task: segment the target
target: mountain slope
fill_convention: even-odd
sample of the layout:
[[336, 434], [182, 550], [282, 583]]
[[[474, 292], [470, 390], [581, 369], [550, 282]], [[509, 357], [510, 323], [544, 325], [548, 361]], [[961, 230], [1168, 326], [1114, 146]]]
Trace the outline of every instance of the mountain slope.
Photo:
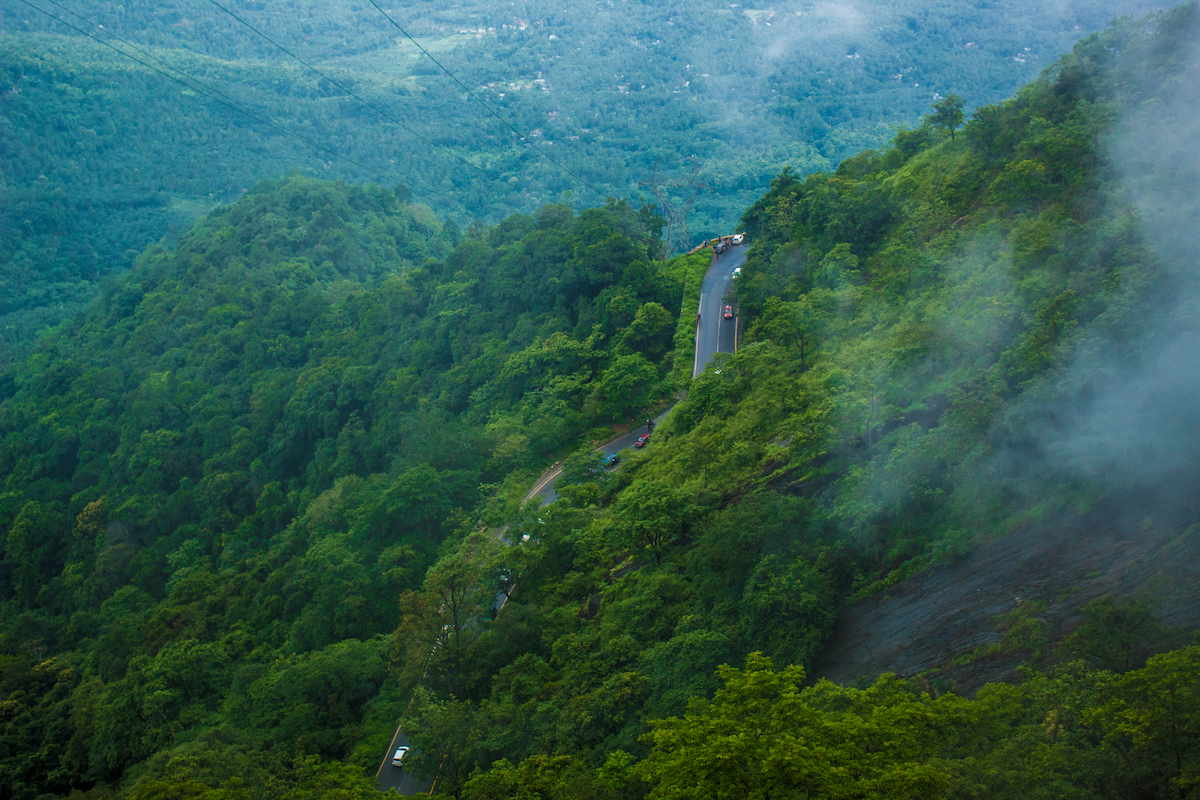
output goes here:
[[[887, 592], [955, 577], [1004, 533], [1033, 537], [1044, 523], [1118, 511], [1136, 521], [1138, 483], [1194, 486], [1195, 344], [1195, 128], [1197, 9], [1195, 3], [1092, 36], [1009, 102], [979, 109], [964, 127], [938, 116], [824, 175], [781, 174], [744, 216], [752, 247], [734, 297], [747, 328], [738, 349], [689, 382], [691, 309], [707, 257], [655, 261], [661, 220], [622, 201], [577, 213], [557, 204], [458, 236], [395, 191], [289, 179], [265, 184], [183, 235], [175, 249], [153, 248], [84, 315], [46, 339], [0, 383], [4, 705], [0, 768], [22, 797], [86, 790], [101, 796], [272, 796], [363, 789], [399, 718], [415, 749], [407, 766], [457, 797], [851, 796], [1176, 797], [1194, 781], [1197, 758], [1196, 650], [1187, 633], [1156, 624], [1145, 598], [1099, 597], [1073, 634], [1041, 596], [945, 647], [945, 657], [1021, 678], [962, 697], [944, 676], [883, 676], [855, 687], [803, 686], [846, 609], [861, 600], [889, 611]], [[606, 472], [589, 441], [672, 397], [678, 401], [647, 446]], [[553, 505], [519, 507], [537, 469], [569, 453]], [[1154, 536], [1190, 524], [1185, 490], [1169, 497], [1178, 514]]]
[[7, 719], [0, 768], [23, 797], [137, 776], [154, 754], [234, 725], [239, 748], [278, 781], [300, 781], [312, 765], [293, 756], [345, 757], [359, 742], [362, 720], [381, 699], [388, 646], [399, 595], [418, 584], [446, 536], [503, 516], [537, 465], [588, 429], [634, 413], [666, 390], [681, 293], [702, 276], [703, 263], [647, 264], [655, 218], [619, 202], [575, 216], [565, 206], [543, 206], [537, 218], [518, 216], [453, 249], [429, 214], [377, 186], [349, 187], [294, 178], [260, 185], [238, 204], [212, 214], [183, 236], [175, 249], [155, 248], [71, 325], [42, 340], [32, 356], [6, 372], [0, 415], [0, 467], [5, 477], [0, 565]]
[[[541, 774], [549, 796], [570, 796], [576, 783], [602, 795], [612, 779], [633, 796], [721, 796], [719, 787], [764, 793], [770, 765], [785, 792], [818, 791], [804, 779], [859, 757], [836, 750], [875, 715], [926, 713], [932, 727], [881, 762], [913, 796], [1026, 795], [1041, 785], [1050, 797], [1101, 791], [1132, 798], [1143, 788], [1165, 798], [1189, 770], [1153, 761], [1171, 743], [1152, 736], [1128, 774], [1105, 766], [1119, 724], [1095, 694], [1150, 654], [1187, 642], [1188, 634], [1154, 627], [1148, 600], [1124, 596], [1159, 579], [1176, 580], [1163, 612], [1177, 623], [1194, 624], [1183, 554], [1191, 552], [1189, 500], [1198, 465], [1194, 439], [1195, 261], [1196, 202], [1181, 190], [1194, 179], [1194, 118], [1196, 6], [1120, 25], [1087, 40], [1009, 102], [979, 110], [963, 129], [928, 124], [899, 134], [890, 150], [861, 153], [834, 172], [801, 178], [785, 172], [744, 217], [752, 246], [736, 296], [750, 322], [738, 351], [693, 382], [642, 457], [518, 523], [533, 543], [512, 556], [523, 576], [488, 642], [471, 650], [483, 671], [466, 687], [433, 674], [405, 726], [447, 783], [480, 798]], [[1145, 485], [1164, 483], [1166, 502], [1137, 517], [1169, 550], [1150, 557], [1149, 540], [1122, 551], [1119, 536], [1104, 561], [1022, 600], [968, 602], [959, 636], [902, 624], [892, 613], [954, 616], [955, 609], [918, 596], [986, 560], [987, 540], [1016, 531], [1024, 538], [1059, 530], [1058, 553], [1089, 557], [1091, 521], [1116, 513], [1134, 520]], [[755, 650], [778, 664], [813, 663], [836, 627], [836, 607], [874, 596], [858, 614], [854, 641], [870, 640], [873, 619], [897, 632], [880, 646], [903, 660], [859, 659], [867, 669], [957, 667], [898, 686], [885, 677], [867, 695], [819, 684], [800, 701], [768, 673]], [[979, 740], [978, 759], [935, 722], [934, 697], [953, 696], [947, 675], [972, 688], [989, 677], [1011, 676], [1016, 661], [1065, 669], [1018, 690], [989, 688], [961, 719], [965, 725], [1004, 696], [1009, 720]], [[1006, 764], [1049, 719], [1082, 707], [1044, 767], [1017, 777]], [[741, 747], [758, 736], [746, 720], [795, 710], [796, 741], [777, 750]], [[890, 796], [867, 771], [849, 796]], [[687, 698], [712, 696], [724, 682], [728, 693], [684, 717]], [[1165, 713], [1162, 696], [1138, 689], [1145, 714]], [[1175, 686], [1187, 684], [1193, 650], [1179, 652]], [[965, 565], [915, 575], [931, 565], [952, 563], [983, 546]], [[822, 727], [832, 714], [851, 728], [841, 734]], [[828, 748], [824, 757], [805, 750], [805, 737]], [[417, 630], [402, 620], [397, 636], [406, 643]], [[504, 667], [482, 667], [496, 654], [510, 652]], [[1042, 680], [1061, 681], [1041, 702]], [[1082, 585], [1091, 605], [1069, 600]], [[1196, 706], [1178, 712], [1193, 724]], [[719, 666], [747, 663], [741, 674]]]

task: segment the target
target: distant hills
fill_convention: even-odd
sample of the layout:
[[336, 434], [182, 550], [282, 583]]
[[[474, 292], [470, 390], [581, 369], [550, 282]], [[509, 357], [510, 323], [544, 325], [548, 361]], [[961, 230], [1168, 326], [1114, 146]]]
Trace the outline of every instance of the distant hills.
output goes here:
[[[12, 356], [24, 352], [35, 331], [81, 310], [103, 275], [126, 269], [145, 245], [173, 239], [205, 210], [233, 201], [259, 180], [296, 170], [311, 177], [407, 186], [438, 215], [464, 227], [477, 218], [493, 224], [515, 210], [529, 213], [544, 202], [600, 205], [608, 196], [656, 199], [649, 185], [658, 163], [660, 184], [703, 182], [689, 226], [693, 239], [727, 232], [785, 163], [801, 174], [830, 168], [854, 152], [889, 141], [896, 125], [914, 125], [936, 94], [958, 93], [972, 106], [998, 101], [1035, 75], [1084, 32], [1100, 28], [1116, 15], [1150, 11], [1153, 3], [1129, 0], [1062, 6], [1021, 1], [972, 7], [936, 0], [874, 6], [792, 5], [760, 10], [717, 2], [672, 5], [624, 3], [588, 7], [561, 2], [506, 8], [474, 3], [383, 4], [386, 11], [516, 129], [579, 178], [564, 173], [467, 96], [371, 5], [350, 0], [313, 4], [266, 0], [223, 7], [443, 148], [487, 169], [491, 177], [467, 167], [345, 95], [211, 2], [39, 5], [77, 30], [18, 3], [0, 8], [0, 159], [7, 201], [0, 213], [0, 274], [6, 299], [0, 310], [0, 341]], [[364, 170], [233, 111], [227, 104], [245, 104], [257, 115], [365, 166]], [[205, 82], [180, 86], [96, 42], [106, 41], [170, 76], [176, 68]], [[680, 206], [690, 191], [663, 186]], [[110, 32], [144, 50], [135, 52]]]

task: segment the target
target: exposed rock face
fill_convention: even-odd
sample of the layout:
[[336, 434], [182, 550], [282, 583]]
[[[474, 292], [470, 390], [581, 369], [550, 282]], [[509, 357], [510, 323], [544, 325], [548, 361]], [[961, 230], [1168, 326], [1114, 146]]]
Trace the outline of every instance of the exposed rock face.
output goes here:
[[1038, 616], [1050, 641], [1055, 643], [1082, 623], [1081, 609], [1091, 600], [1110, 594], [1118, 598], [1149, 590], [1158, 602], [1159, 620], [1166, 626], [1200, 629], [1200, 484], [1190, 478], [1153, 488], [1131, 489], [1081, 516], [1070, 515], [984, 545], [954, 565], [930, 568], [874, 596], [841, 610], [831, 638], [813, 670], [814, 677], [844, 683], [890, 671], [906, 677], [920, 673], [953, 680], [962, 692], [972, 692], [988, 681], [1011, 679], [1030, 651], [1010, 653], [954, 667], [948, 666], [954, 657], [1001, 639], [998, 616], [1039, 600], [1048, 604]]

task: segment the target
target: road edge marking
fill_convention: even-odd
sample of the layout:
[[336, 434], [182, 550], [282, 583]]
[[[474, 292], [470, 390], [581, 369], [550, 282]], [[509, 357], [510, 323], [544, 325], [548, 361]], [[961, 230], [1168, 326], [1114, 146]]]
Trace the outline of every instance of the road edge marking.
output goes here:
[[396, 738], [401, 734], [400, 726], [398, 725], [389, 745], [389, 747], [375, 775], [375, 780], [377, 781], [383, 769], [387, 764], [389, 754], [394, 753], [394, 749]]
[[563, 469], [561, 466], [557, 468], [538, 483], [528, 494], [525, 499], [525, 503], [531, 499], [548, 483], [552, 481], [562, 473]]

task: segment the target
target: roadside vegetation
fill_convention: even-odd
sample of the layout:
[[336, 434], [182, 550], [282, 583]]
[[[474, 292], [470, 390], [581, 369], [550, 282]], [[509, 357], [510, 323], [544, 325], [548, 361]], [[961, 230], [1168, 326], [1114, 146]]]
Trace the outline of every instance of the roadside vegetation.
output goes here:
[[[785, 169], [742, 218], [751, 248], [736, 290], [746, 338], [691, 382], [690, 314], [707, 258], [660, 259], [662, 223], [651, 206], [615, 200], [580, 212], [555, 204], [466, 231], [437, 222], [394, 190], [289, 178], [263, 183], [186, 231], [174, 248], [153, 247], [85, 313], [42, 338], [30, 356], [0, 373], [1, 657], [0, 781], [18, 797], [234, 798], [364, 796], [398, 718], [416, 748], [408, 767], [454, 798], [995, 797], [1186, 798], [1200, 779], [1200, 654], [1189, 632], [1162, 628], [1145, 602], [1111, 599], [1087, 607], [1088, 622], [1062, 643], [1044, 637], [1038, 597], [998, 621], [998, 645], [964, 650], [969, 658], [1029, 651], [1021, 680], [962, 696], [936, 675], [870, 677], [849, 688], [807, 678], [841, 608], [1003, 533], [1088, 507], [1129, 478], [1129, 451], [1148, 481], [1160, 470], [1195, 470], [1194, 451], [1178, 446], [1169, 464], [1148, 464], [1146, 443], [1077, 456], [1096, 419], [1087, 412], [1138, 363], [1195, 334], [1190, 274], [1156, 241], [1113, 142], [1140, 119], [1172, 131], [1171, 96], [1189, 81], [1200, 18], [1195, 3], [1088, 38], [1012, 99], [961, 118], [950, 96], [919, 127], [808, 178]], [[608, 472], [587, 451], [599, 432], [675, 402], [648, 446]], [[1189, 384], [1171, 384], [1139, 407], [1171, 431], [1185, 428], [1193, 405], [1170, 393]], [[553, 505], [519, 503], [545, 464], [566, 457]], [[1144, 183], [1164, 182], [1178, 163], [1141, 161]], [[1180, 226], [1194, 219], [1195, 201], [1169, 209]]]

